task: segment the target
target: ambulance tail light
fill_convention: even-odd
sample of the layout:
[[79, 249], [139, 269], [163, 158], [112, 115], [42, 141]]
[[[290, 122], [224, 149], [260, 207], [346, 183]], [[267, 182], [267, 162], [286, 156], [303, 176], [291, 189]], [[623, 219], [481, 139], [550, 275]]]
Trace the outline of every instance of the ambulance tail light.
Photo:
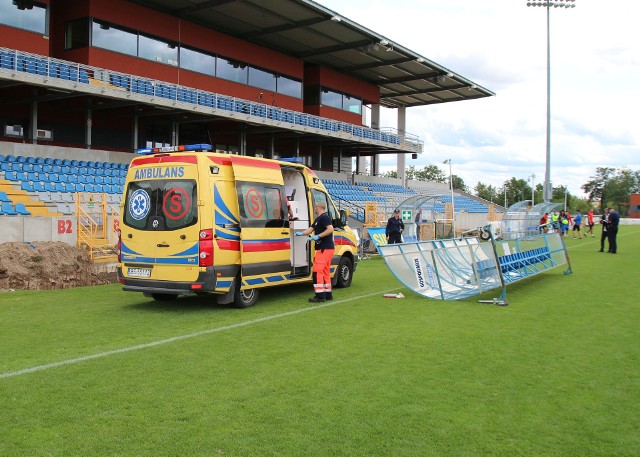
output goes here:
[[199, 232], [199, 266], [202, 267], [213, 266], [213, 229], [204, 229]]
[[118, 231], [118, 237], [116, 246], [117, 256], [117, 262], [120, 263], [122, 262], [121, 247], [122, 246], [121, 233], [122, 232]]

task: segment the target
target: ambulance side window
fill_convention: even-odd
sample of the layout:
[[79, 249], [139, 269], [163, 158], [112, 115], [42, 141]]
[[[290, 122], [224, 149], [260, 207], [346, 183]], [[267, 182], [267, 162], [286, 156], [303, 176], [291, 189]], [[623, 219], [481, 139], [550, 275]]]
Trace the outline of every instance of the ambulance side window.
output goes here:
[[284, 207], [285, 209], [284, 187], [273, 184], [240, 182], [237, 185], [238, 202], [241, 220], [241, 225], [248, 228], [283, 227], [286, 225]]
[[[332, 221], [337, 217], [337, 213], [334, 206], [325, 193], [315, 189], [312, 189], [312, 194], [314, 206], [321, 201], [325, 203], [327, 207], [327, 213], [329, 217], [330, 217]], [[313, 217], [315, 218], [315, 214]]]

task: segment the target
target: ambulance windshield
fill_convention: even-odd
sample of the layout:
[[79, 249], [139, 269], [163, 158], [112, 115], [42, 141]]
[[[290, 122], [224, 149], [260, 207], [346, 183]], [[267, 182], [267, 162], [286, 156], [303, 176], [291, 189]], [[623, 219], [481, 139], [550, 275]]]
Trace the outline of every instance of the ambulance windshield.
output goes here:
[[123, 217], [123, 221], [125, 225], [141, 230], [175, 230], [190, 226], [197, 222], [197, 188], [195, 180], [146, 180], [131, 182], [128, 187]]

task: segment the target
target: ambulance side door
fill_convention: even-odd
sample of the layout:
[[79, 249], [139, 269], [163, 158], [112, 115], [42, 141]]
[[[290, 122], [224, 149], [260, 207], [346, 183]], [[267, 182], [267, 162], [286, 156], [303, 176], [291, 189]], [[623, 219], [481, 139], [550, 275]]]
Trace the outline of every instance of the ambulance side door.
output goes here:
[[290, 253], [290, 231], [286, 215], [286, 198], [282, 173], [277, 163], [259, 162], [259, 168], [248, 159], [234, 158], [233, 165], [239, 207], [240, 225], [241, 263], [243, 282], [252, 287], [257, 287], [284, 282], [291, 270]]

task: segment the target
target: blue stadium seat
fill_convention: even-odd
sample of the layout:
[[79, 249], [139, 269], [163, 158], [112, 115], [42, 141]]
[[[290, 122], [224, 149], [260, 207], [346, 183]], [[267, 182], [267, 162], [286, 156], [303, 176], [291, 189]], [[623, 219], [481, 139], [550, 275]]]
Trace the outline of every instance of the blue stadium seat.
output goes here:
[[32, 181], [22, 181], [21, 184], [21, 190], [23, 190], [27, 192], [35, 192], [34, 186]]
[[23, 203], [17, 202], [19, 203], [16, 203], [14, 208], [15, 212], [19, 215], [31, 215], [31, 212], [28, 211]]
[[4, 203], [6, 202], [10, 203], [11, 201], [8, 197], [5, 191], [0, 191], [0, 202]]
[[3, 51], [1, 52], [0, 53], [0, 68], [11, 69], [13, 69], [15, 65], [15, 58], [14, 54], [10, 52]]
[[2, 202], [0, 206], [0, 214], [9, 215], [18, 215], [18, 214], [13, 208], [12, 203]]

